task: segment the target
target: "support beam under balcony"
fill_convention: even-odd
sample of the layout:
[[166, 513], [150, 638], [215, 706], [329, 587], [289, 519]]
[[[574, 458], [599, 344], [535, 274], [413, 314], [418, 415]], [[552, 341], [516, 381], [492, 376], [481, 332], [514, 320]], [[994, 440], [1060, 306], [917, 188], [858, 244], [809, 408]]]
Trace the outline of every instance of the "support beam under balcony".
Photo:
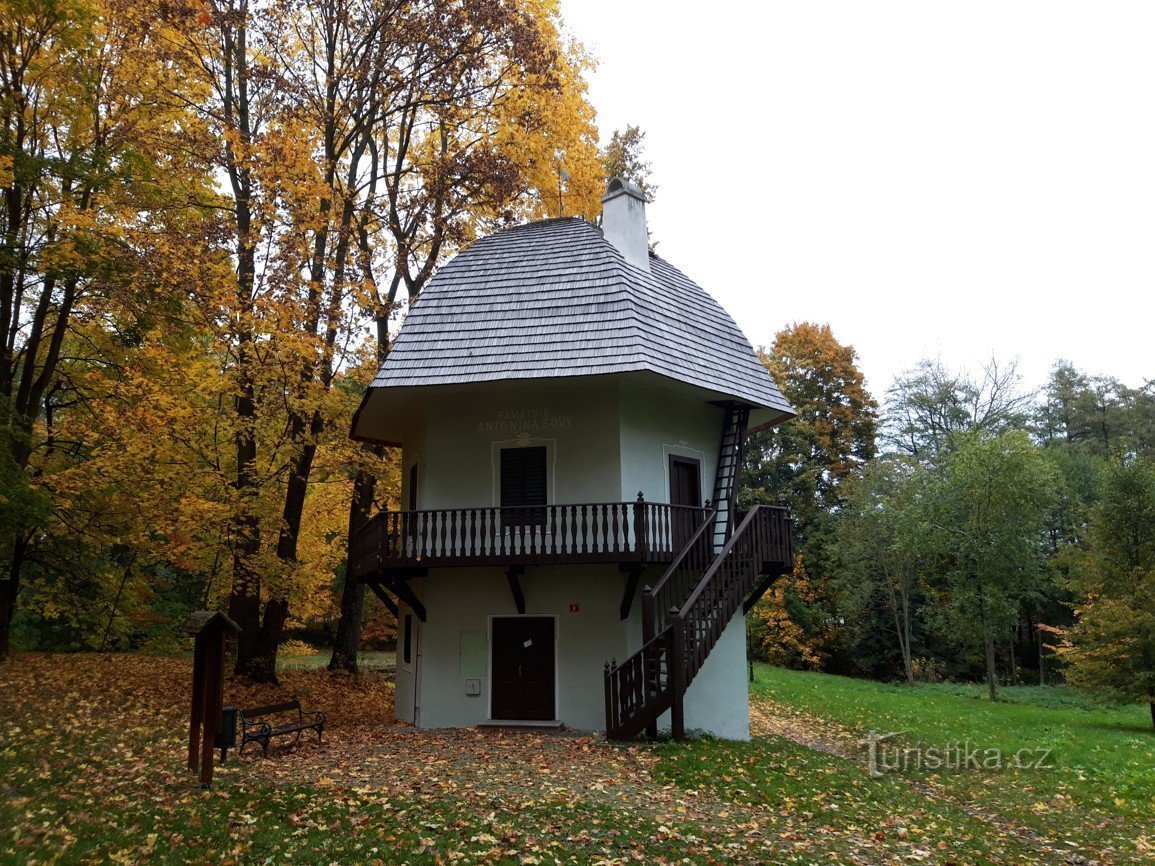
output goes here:
[[526, 610], [525, 600], [519, 578], [525, 571], [524, 566], [511, 566], [506, 572], [507, 579], [515, 604], [518, 615], [524, 615]]
[[748, 614], [757, 603], [771, 587], [778, 578], [784, 574], [788, 573], [788, 569], [780, 568], [769, 572], [764, 575], [752, 593], [745, 599], [742, 609], [743, 615]]
[[409, 584], [402, 580], [394, 580], [388, 582], [387, 586], [397, 595], [399, 599], [412, 609], [422, 623], [427, 621], [426, 609], [422, 603], [416, 596]]
[[638, 586], [643, 569], [643, 565], [637, 564], [620, 566], [628, 574], [620, 608], [620, 619], [624, 621], [629, 617], [634, 599], [637, 594]]
[[366, 582], [366, 584], [381, 601], [396, 619], [399, 613], [396, 602], [391, 598], [377, 582]]

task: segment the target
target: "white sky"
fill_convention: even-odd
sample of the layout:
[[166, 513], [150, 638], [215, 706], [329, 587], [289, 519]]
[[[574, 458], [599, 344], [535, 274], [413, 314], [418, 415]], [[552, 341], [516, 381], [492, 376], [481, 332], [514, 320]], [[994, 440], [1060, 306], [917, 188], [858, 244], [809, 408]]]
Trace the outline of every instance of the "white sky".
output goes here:
[[975, 367], [988, 357], [1017, 358], [1028, 385], [1042, 384], [1054, 359], [1064, 356], [1086, 372], [1114, 375], [1133, 386], [1155, 375], [1150, 336], [1155, 320], [1155, 2], [963, 2], [867, 0], [773, 2], [617, 0], [561, 0], [567, 27], [600, 62], [589, 89], [603, 136], [631, 122], [642, 126], [659, 193], [647, 213], [660, 253], [715, 295], [756, 345], [769, 343], [777, 330], [793, 320], [829, 321], [839, 341], [855, 346], [872, 390], [880, 399], [895, 375], [925, 357], [940, 357], [950, 368]]

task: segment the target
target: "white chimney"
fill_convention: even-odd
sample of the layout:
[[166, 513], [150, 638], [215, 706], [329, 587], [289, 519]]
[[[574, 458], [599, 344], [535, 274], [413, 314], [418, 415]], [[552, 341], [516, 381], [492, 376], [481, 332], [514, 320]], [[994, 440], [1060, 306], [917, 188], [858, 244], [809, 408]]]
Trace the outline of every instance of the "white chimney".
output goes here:
[[620, 251], [629, 263], [646, 270], [650, 270], [644, 193], [636, 186], [619, 178], [613, 178], [608, 184], [606, 193], [601, 200], [603, 206], [602, 217], [603, 236]]

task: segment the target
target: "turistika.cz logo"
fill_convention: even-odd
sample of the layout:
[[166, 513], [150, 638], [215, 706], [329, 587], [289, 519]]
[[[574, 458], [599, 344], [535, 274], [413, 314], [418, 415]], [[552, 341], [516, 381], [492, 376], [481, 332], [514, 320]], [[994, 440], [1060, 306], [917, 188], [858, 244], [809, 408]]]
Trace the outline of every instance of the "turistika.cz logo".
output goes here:
[[938, 746], [915, 745], [903, 746], [888, 741], [907, 732], [899, 731], [882, 734], [872, 731], [858, 744], [866, 747], [867, 767], [872, 776], [880, 776], [888, 772], [947, 771], [959, 771], [1044, 770], [1052, 768], [1052, 750], [1048, 748], [1025, 748], [1010, 752], [995, 748], [981, 748], [968, 740], [951, 742]]

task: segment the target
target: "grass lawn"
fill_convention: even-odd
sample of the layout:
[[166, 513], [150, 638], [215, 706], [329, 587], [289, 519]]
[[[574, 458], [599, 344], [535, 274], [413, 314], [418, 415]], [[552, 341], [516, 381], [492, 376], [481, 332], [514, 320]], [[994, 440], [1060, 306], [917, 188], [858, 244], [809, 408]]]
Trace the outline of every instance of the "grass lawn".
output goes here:
[[[917, 767], [912, 753], [899, 774], [957, 802], [966, 802], [1080, 850], [1099, 850], [1105, 857], [1155, 861], [1155, 738], [1148, 706], [1104, 707], [1066, 688], [1024, 687], [1000, 689], [1000, 702], [991, 704], [982, 685], [926, 684], [910, 687], [757, 666], [752, 695], [769, 702], [779, 714], [796, 714], [800, 726], [840, 732], [843, 747], [853, 744], [860, 756], [866, 749], [857, 742], [869, 733], [903, 732], [892, 740], [903, 747], [969, 746], [980, 766], [957, 769]], [[987, 754], [1001, 756], [1002, 769], [981, 768]], [[1043, 760], [1043, 767], [1016, 766], [1016, 755], [1027, 765]], [[891, 751], [892, 766], [900, 762]]]
[[[1151, 837], [1150, 777], [1130, 778], [1136, 762], [1150, 768], [1154, 738], [1142, 731], [1137, 713], [1088, 709], [1062, 695], [1047, 695], [1048, 708], [1022, 702], [991, 707], [964, 690], [941, 687], [914, 692], [836, 678], [760, 669], [752, 694], [753, 741], [607, 745], [597, 738], [477, 730], [420, 733], [389, 726], [390, 683], [371, 671], [356, 679], [319, 670], [287, 669], [279, 692], [229, 682], [225, 699], [244, 706], [289, 693], [332, 714], [324, 743], [279, 750], [268, 761], [250, 754], [219, 767], [214, 789], [202, 792], [183, 767], [188, 660], [95, 655], [26, 655], [0, 668], [0, 863], [283, 863], [609, 863], [630, 862], [1019, 863], [1147, 861], [1143, 840]], [[1060, 768], [1042, 773], [869, 774], [859, 761], [833, 755], [865, 730], [916, 729], [931, 742], [946, 735], [1015, 746], [1049, 725]]]
[[[278, 670], [314, 670], [326, 667], [331, 659], [331, 651], [294, 654], [281, 654], [278, 658]], [[396, 652], [362, 652], [359, 657], [359, 668], [364, 671], [372, 671], [390, 668], [396, 665]]]

